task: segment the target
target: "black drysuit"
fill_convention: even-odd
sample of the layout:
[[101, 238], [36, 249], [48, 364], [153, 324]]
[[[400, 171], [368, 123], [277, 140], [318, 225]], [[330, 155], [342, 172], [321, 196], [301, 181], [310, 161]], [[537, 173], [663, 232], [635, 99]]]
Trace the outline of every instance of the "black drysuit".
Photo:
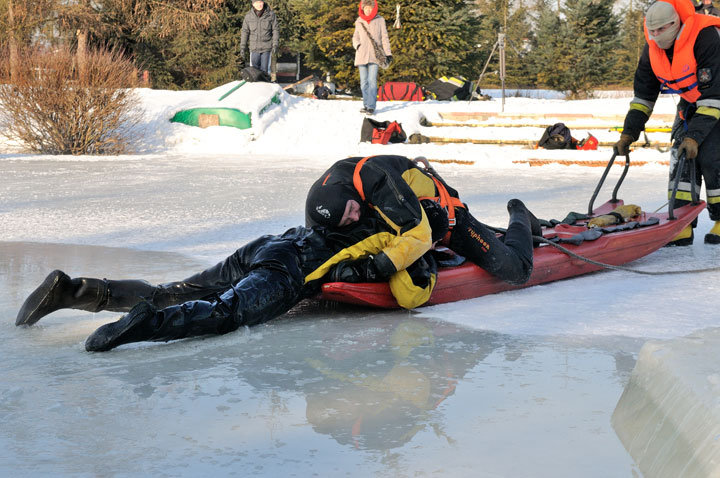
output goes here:
[[[367, 219], [340, 233], [330, 232], [321, 227], [312, 228], [298, 227], [290, 229], [281, 235], [265, 235], [245, 245], [223, 261], [210, 268], [181, 281], [154, 286], [144, 281], [135, 280], [105, 281], [104, 296], [92, 310], [127, 311], [134, 307], [144, 307], [143, 317], [134, 323], [131, 331], [118, 331], [120, 321], [103, 326], [90, 337], [108, 335], [103, 329], [110, 327], [113, 335], [126, 335], [101, 351], [123, 343], [142, 341], [164, 341], [199, 335], [228, 333], [242, 326], [253, 326], [280, 316], [302, 300], [317, 295], [331, 268], [343, 261], [353, 261], [365, 256], [364, 248], [356, 244], [375, 240], [381, 245], [388, 236], [383, 225]], [[437, 267], [429, 252], [404, 272], [403, 288], [427, 298], [434, 287]], [[79, 279], [89, 281], [97, 279]]]

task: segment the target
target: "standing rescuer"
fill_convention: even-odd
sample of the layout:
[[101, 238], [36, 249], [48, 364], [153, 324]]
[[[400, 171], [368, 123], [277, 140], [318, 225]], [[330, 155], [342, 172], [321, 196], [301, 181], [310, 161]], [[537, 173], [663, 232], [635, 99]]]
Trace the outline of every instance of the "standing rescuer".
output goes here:
[[[691, 187], [699, 193], [703, 177], [706, 182], [708, 213], [715, 224], [705, 238], [705, 243], [720, 244], [720, 122], [720, 29], [720, 18], [696, 14], [692, 3], [685, 0], [668, 0], [654, 2], [647, 10], [645, 20], [645, 35], [647, 41], [636, 69], [634, 81], [634, 97], [626, 116], [622, 134], [615, 146], [616, 153], [623, 155], [628, 153], [630, 144], [638, 138], [651, 114], [659, 93], [673, 93], [682, 96], [678, 106], [679, 123], [673, 129], [674, 146], [671, 155], [670, 178], [668, 192], [670, 196], [675, 176], [680, 173], [680, 181], [675, 200], [678, 207], [691, 202]], [[696, 159], [696, 185], [691, 185], [689, 171], [677, 171], [677, 158], [684, 153], [688, 159]], [[695, 222], [684, 229], [667, 245], [689, 245], [693, 243]]]

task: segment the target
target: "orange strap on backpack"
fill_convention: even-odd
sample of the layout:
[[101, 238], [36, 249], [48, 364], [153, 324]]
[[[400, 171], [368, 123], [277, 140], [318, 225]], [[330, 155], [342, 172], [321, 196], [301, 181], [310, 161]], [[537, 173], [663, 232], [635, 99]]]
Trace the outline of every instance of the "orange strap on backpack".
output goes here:
[[[448, 224], [449, 222], [448, 232], [441, 242], [448, 244], [452, 230], [456, 223], [455, 214], [455, 207], [465, 208], [465, 205], [457, 198], [451, 196], [442, 182], [434, 176], [430, 174], [429, 175], [434, 182], [439, 195], [436, 197], [419, 197], [418, 200], [429, 199], [437, 202], [448, 212]], [[366, 161], [374, 156], [367, 156], [360, 160], [356, 165], [353, 175], [353, 184], [363, 201], [367, 202], [363, 187], [362, 181], [360, 175], [360, 171]], [[371, 207], [373, 206], [368, 202]]]
[[366, 195], [365, 197], [362, 181], [360, 175], [360, 170], [368, 159], [372, 158], [374, 156], [367, 156], [360, 160], [356, 165], [353, 175], [353, 184], [355, 188], [358, 192], [362, 200], [366, 202]]

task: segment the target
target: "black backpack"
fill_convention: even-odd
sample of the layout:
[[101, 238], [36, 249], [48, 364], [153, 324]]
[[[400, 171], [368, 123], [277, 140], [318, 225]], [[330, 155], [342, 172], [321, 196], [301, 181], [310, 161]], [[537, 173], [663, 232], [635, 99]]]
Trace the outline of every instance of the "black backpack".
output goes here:
[[313, 92], [313, 96], [318, 99], [328, 99], [331, 92], [329, 88], [323, 85], [319, 85], [314, 88]]
[[563, 123], [557, 123], [547, 127], [537, 145], [538, 147], [546, 149], [576, 149], [577, 142], [571, 135], [570, 129]]
[[265, 72], [259, 69], [252, 66], [247, 66], [241, 70], [240, 75], [242, 79], [248, 82], [270, 82], [271, 80], [270, 76]]

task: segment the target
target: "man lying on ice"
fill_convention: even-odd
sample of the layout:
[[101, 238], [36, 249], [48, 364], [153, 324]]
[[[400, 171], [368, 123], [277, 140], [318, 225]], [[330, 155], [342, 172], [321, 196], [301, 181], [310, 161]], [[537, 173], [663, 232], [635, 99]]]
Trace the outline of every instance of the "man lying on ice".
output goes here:
[[[223, 261], [182, 281], [156, 285], [140, 280], [112, 280], [80, 277], [72, 278], [58, 270], [51, 272], [40, 286], [28, 296], [18, 313], [15, 325], [31, 325], [53, 311], [68, 308], [95, 312], [104, 311], [130, 312], [115, 322], [100, 326], [85, 342], [86, 351], [106, 351], [123, 344], [144, 341], [165, 341], [209, 334], [224, 334], [245, 326], [251, 326], [266, 322], [283, 314], [303, 299], [318, 295], [322, 282], [337, 280], [340, 273], [345, 281], [363, 282], [379, 280], [364, 274], [362, 264], [368, 254], [382, 249], [395, 235], [384, 223], [372, 217], [366, 217], [348, 227], [332, 232], [323, 227], [295, 227], [280, 235], [265, 235], [245, 245]], [[390, 285], [400, 304], [411, 308], [422, 304], [428, 299], [434, 286], [437, 267], [431, 255], [426, 253], [410, 267], [390, 277]], [[423, 201], [423, 215], [430, 223], [434, 242], [443, 237], [449, 228], [447, 214], [435, 201]]]

